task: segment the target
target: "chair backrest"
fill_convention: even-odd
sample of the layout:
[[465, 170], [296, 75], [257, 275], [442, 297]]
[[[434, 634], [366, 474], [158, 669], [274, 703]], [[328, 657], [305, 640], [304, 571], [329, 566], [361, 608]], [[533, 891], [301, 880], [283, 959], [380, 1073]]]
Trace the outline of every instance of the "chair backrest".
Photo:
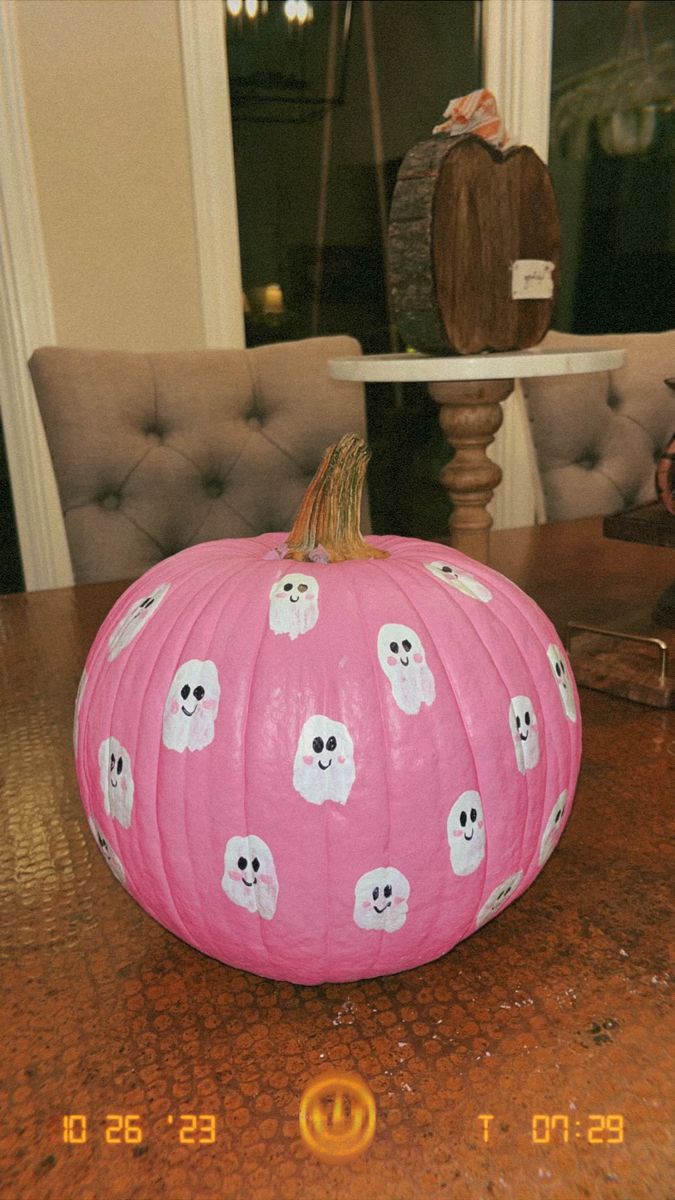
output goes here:
[[655, 500], [655, 464], [675, 430], [675, 395], [663, 381], [675, 375], [675, 331], [593, 336], [584, 336], [550, 331], [540, 345], [545, 349], [581, 348], [594, 346], [623, 348], [626, 352], [624, 366], [612, 372], [522, 380], [545, 497], [547, 520], [561, 520], [616, 512]]
[[[342, 336], [306, 339], [243, 350], [143, 353], [46, 347], [34, 351], [29, 364], [55, 470], [76, 582], [137, 577], [156, 562], [192, 544], [222, 537], [240, 537], [288, 529], [304, 491], [328, 445], [350, 430], [365, 436], [364, 385], [333, 380], [328, 373], [328, 358], [361, 353], [358, 341]], [[370, 529], [366, 503], [363, 528]]]

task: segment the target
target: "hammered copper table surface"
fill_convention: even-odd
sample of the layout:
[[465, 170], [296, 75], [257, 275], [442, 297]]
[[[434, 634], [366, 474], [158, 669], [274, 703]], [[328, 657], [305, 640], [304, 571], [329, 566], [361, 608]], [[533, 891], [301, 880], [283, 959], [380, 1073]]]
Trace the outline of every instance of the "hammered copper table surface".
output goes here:
[[[4, 1017], [0, 1195], [15, 1200], [190, 1200], [384, 1197], [388, 1200], [454, 1198], [666, 1200], [675, 1196], [669, 1142], [673, 1068], [673, 1022], [668, 1000], [672, 878], [668, 849], [674, 795], [675, 717], [671, 714], [583, 690], [585, 749], [575, 808], [560, 847], [533, 886], [500, 917], [440, 960], [414, 971], [356, 984], [305, 987], [274, 983], [226, 967], [189, 948], [147, 917], [115, 881], [93, 844], [78, 799], [71, 754], [72, 710], [80, 669], [99, 622], [122, 587], [115, 583], [3, 598], [0, 602], [3, 827], [2, 864]], [[672, 552], [601, 539], [598, 520], [494, 535], [492, 561], [537, 598], [555, 619], [620, 620], [632, 609], [639, 623], [671, 576]], [[298, 1107], [303, 1088], [326, 1067], [356, 1071], [370, 1086], [377, 1102], [377, 1131], [370, 1149], [348, 1165], [329, 1165], [314, 1158], [299, 1136]], [[209, 1145], [180, 1144], [181, 1114], [214, 1114], [217, 1140]], [[108, 1144], [114, 1114], [135, 1116], [143, 1134], [139, 1144]], [[87, 1143], [63, 1144], [63, 1116], [87, 1116]]]

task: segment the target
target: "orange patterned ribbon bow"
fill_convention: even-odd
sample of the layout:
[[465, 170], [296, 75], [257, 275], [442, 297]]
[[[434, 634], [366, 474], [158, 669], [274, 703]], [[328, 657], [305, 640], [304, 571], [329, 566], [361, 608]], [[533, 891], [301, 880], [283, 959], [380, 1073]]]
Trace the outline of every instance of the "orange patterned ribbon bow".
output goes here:
[[509, 140], [498, 112], [495, 98], [492, 93], [485, 89], [480, 89], [464, 96], [451, 100], [443, 114], [446, 120], [433, 128], [433, 134], [446, 133], [456, 135], [471, 132], [499, 147], [503, 147]]

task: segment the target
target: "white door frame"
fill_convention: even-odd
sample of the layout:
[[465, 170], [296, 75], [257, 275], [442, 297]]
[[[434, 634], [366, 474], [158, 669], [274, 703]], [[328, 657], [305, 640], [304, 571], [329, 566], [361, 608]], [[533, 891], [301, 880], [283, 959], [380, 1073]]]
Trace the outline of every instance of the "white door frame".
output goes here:
[[16, 23], [15, 0], [0, 0], [0, 408], [11, 481], [17, 532], [27, 590], [64, 586], [72, 583], [72, 572], [57, 487], [26, 360], [38, 346], [56, 342], [50, 289], [27, 121]]
[[[56, 481], [26, 361], [38, 346], [57, 343], [51, 293], [25, 103], [15, 0], [0, 0], [0, 407], [26, 590], [32, 590], [71, 585], [73, 575]], [[178, 14], [192, 176], [195, 231], [200, 283], [204, 347], [242, 347], [245, 343], [237, 213], [222, 0], [178, 0]]]
[[[483, 85], [494, 94], [508, 135], [515, 142], [531, 146], [545, 163], [548, 157], [552, 60], [553, 0], [482, 0]], [[545, 519], [544, 499], [525, 401], [519, 381], [515, 381], [515, 390], [503, 404], [504, 421], [488, 454], [502, 468], [503, 480], [488, 508], [497, 529], [529, 525]]]
[[553, 0], [483, 0], [482, 10], [483, 62], [483, 85], [495, 95], [508, 135], [515, 141], [532, 147], [545, 163], [548, 158], [552, 59]]
[[207, 348], [244, 348], [245, 334], [232, 131], [224, 24], [225, 10], [221, 0], [178, 0], [180, 38], [191, 163], [196, 245], [199, 268], [204, 343]]

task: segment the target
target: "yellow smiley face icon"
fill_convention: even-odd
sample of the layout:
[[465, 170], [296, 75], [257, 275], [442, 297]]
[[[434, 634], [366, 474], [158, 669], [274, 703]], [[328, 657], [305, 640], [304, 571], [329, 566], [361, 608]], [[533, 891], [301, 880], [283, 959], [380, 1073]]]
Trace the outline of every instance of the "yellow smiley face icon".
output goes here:
[[373, 1140], [376, 1124], [376, 1106], [372, 1093], [360, 1076], [328, 1072], [309, 1084], [301, 1097], [299, 1119], [301, 1136], [313, 1154], [324, 1162], [336, 1164], [352, 1161], [364, 1152]]

